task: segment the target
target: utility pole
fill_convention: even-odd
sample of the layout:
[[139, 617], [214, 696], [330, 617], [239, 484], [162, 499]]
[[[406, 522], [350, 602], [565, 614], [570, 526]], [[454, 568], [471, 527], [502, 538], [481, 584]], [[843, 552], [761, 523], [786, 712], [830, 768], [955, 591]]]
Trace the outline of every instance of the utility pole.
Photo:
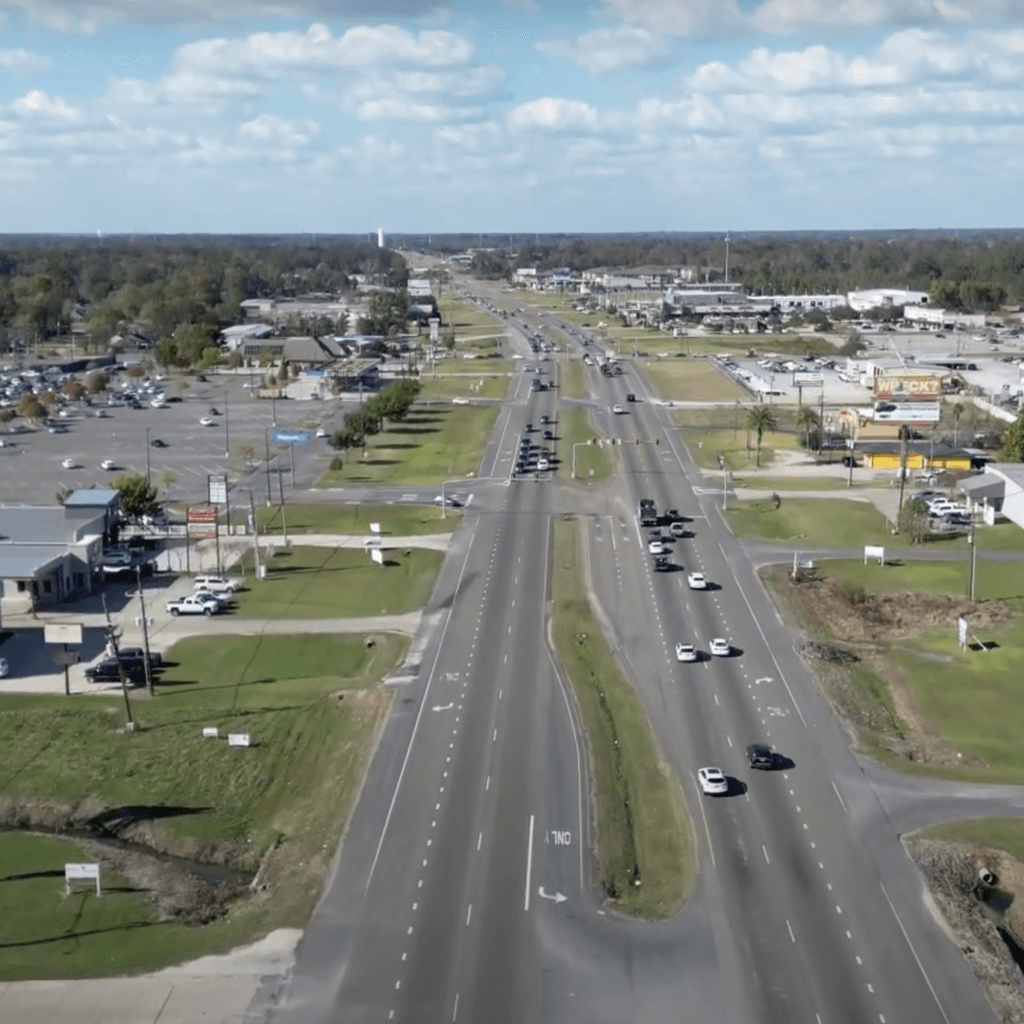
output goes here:
[[270, 468], [269, 437], [269, 428], [265, 428], [265, 462], [267, 485], [267, 507], [271, 507], [272, 503], [271, 477]]
[[818, 441], [818, 455], [820, 459], [823, 443], [824, 421], [824, 385], [823, 383], [820, 395], [819, 406]]
[[284, 546], [287, 547], [288, 542], [285, 507], [285, 499], [283, 489], [283, 468], [279, 463], [278, 468], [278, 472], [280, 503]]
[[119, 655], [116, 631], [111, 622], [105, 594], [101, 594], [101, 599], [107, 623], [107, 640], [113, 649], [115, 659], [117, 663], [121, 682], [126, 714], [126, 730], [130, 732], [135, 731], [135, 725], [128, 693], [127, 681], [123, 664]]
[[259, 541], [258, 523], [252, 490], [249, 488], [250, 506], [250, 512], [252, 520], [254, 535], [254, 547], [253, 551], [254, 557], [254, 568], [255, 576], [258, 580], [261, 576], [260, 569], [260, 561], [258, 541]]
[[150, 485], [151, 481], [150, 450], [150, 427], [145, 427], [146, 441], [146, 475], [147, 485]]
[[907, 453], [910, 430], [908, 426], [904, 425], [900, 427], [901, 450], [900, 461], [900, 484], [899, 499], [894, 533], [899, 533], [901, 516], [906, 479], [906, 471]]
[[147, 692], [150, 696], [154, 696], [154, 690], [150, 660], [150, 651], [148, 639], [148, 628], [141, 570], [141, 566], [136, 564], [137, 581], [141, 612], [141, 621], [144, 653], [145, 657], [144, 666]]
[[974, 520], [972, 515], [971, 527], [967, 539], [970, 549], [969, 599], [973, 604], [976, 599], [976, 571], [977, 549]]

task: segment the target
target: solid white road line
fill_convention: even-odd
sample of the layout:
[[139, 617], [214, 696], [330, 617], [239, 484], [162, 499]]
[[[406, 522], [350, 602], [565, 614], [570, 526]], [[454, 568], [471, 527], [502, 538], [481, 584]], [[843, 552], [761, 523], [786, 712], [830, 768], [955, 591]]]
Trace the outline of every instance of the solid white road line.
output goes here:
[[529, 912], [531, 882], [532, 860], [532, 850], [534, 830], [534, 816], [531, 815], [530, 820], [528, 844], [528, 850], [524, 910]]

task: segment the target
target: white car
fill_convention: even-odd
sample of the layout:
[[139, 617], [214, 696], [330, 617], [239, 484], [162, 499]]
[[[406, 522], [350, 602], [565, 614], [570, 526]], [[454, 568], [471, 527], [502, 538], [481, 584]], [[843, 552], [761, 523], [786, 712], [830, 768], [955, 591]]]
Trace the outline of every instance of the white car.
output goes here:
[[679, 538], [685, 537], [687, 531], [685, 525], [681, 522], [672, 522], [669, 528], [669, 531], [672, 537]]
[[0, 657], [0, 678], [6, 677], [9, 673], [9, 665], [6, 659]]
[[208, 616], [223, 611], [223, 603], [211, 594], [196, 593], [165, 603], [165, 610], [175, 617], [181, 614], [204, 614]]
[[444, 506], [450, 508], [456, 508], [460, 506], [460, 501], [450, 495], [438, 495], [434, 498], [433, 503], [438, 506]]
[[665, 554], [666, 550], [664, 544], [659, 540], [651, 540], [648, 545], [649, 553], [653, 555], [658, 555]]
[[549, 461], [544, 458], [539, 458], [537, 464], [537, 471], [547, 471], [549, 468]]
[[616, 403], [613, 407], [613, 414], [623, 414], [624, 412], [622, 405]]
[[728, 793], [728, 780], [718, 767], [703, 767], [698, 769], [697, 776], [702, 792], [709, 795], [719, 795]]
[[686, 643], [677, 643], [675, 647], [676, 659], [681, 662], [694, 662], [698, 660], [697, 652], [694, 645]]
[[76, 461], [72, 458], [66, 458], [61, 462], [62, 468], [68, 470], [76, 468]]
[[693, 572], [688, 575], [688, 584], [691, 589], [707, 589], [707, 581], [705, 575], [699, 572]]
[[109, 459], [104, 459], [100, 464], [100, 468], [106, 471], [110, 471], [115, 469], [115, 464], [113, 460]]
[[710, 652], [713, 656], [728, 657], [731, 653], [731, 646], [728, 640], [721, 638], [713, 638], [710, 643]]
[[319, 427], [316, 431], [315, 438], [326, 438], [328, 435], [328, 431], [323, 427]]
[[200, 418], [199, 423], [202, 426], [207, 427], [214, 426], [216, 421], [212, 418], [208, 416], [203, 416], [205, 417]]
[[240, 580], [228, 577], [216, 576], [199, 576], [193, 581], [194, 591], [205, 591], [215, 594], [224, 594], [233, 593], [240, 589], [242, 585]]

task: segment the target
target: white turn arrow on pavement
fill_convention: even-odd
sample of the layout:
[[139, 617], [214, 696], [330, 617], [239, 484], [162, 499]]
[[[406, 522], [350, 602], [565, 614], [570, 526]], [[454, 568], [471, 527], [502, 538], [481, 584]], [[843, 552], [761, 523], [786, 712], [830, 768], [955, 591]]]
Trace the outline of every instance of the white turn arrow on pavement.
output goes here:
[[557, 904], [562, 902], [567, 901], [568, 897], [558, 891], [554, 894], [547, 894], [543, 886], [538, 888], [538, 895], [545, 899], [553, 901]]
[[454, 703], [450, 703], [444, 706], [436, 705], [432, 707], [432, 711], [439, 712], [448, 710], [454, 707]]

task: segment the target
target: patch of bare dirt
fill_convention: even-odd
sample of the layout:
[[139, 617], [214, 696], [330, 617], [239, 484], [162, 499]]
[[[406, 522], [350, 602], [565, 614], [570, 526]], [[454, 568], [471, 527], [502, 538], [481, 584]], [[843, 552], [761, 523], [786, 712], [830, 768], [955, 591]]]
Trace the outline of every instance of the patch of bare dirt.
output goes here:
[[[946, 927], [980, 981], [993, 1008], [1004, 1024], [1024, 1024], [1024, 978], [1007, 941], [1024, 949], [1024, 867], [1006, 852], [984, 847], [911, 837], [904, 840], [904, 846], [923, 874]], [[981, 871], [991, 872], [990, 881], [982, 880]]]
[[[848, 588], [832, 577], [815, 575], [792, 584], [788, 570], [773, 566], [762, 573], [767, 586], [800, 630], [809, 637], [802, 650], [835, 710], [850, 729], [862, 750], [882, 749], [898, 757], [931, 764], [968, 765], [974, 763], [932, 731], [917, 710], [912, 691], [898, 668], [888, 658], [889, 649], [935, 629], [954, 629], [957, 617], [964, 614], [979, 631], [989, 630], [1012, 620], [1017, 614], [1007, 603], [996, 601], [973, 604], [963, 597], [914, 593], [874, 595]], [[871, 674], [881, 683], [873, 687]]]

